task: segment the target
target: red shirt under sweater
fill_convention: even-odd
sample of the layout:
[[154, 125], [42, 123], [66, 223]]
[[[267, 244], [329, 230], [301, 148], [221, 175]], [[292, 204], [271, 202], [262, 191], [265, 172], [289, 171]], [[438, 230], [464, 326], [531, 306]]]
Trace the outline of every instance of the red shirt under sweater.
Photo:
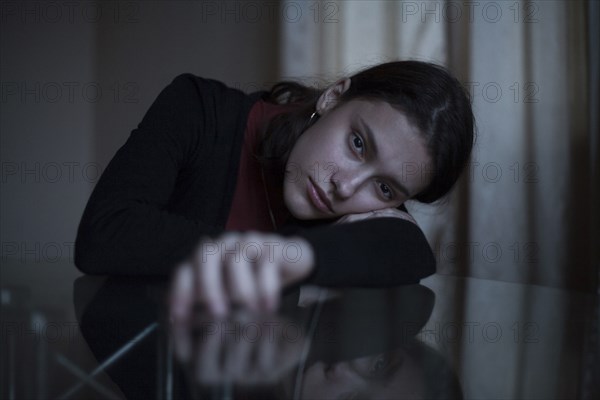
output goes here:
[[[271, 104], [263, 100], [258, 100], [251, 109], [247, 121], [242, 148], [236, 186], [228, 219], [225, 227], [227, 231], [234, 230], [243, 231], [250, 230], [267, 231], [271, 232], [275, 231], [270, 215], [259, 163], [252, 155], [258, 144], [258, 134], [274, 116], [288, 110], [291, 106]], [[265, 175], [271, 208], [273, 212], [277, 228], [281, 227], [290, 215], [283, 202], [281, 183], [273, 182], [273, 178], [265, 170]]]

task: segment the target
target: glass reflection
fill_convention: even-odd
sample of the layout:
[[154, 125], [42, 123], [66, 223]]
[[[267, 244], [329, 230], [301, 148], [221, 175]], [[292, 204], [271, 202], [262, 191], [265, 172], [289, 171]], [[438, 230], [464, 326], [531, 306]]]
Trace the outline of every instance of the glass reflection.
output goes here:
[[126, 398], [178, 398], [311, 399], [406, 398], [462, 398], [461, 389], [455, 374], [439, 353], [416, 338], [431, 315], [435, 297], [432, 291], [420, 284], [383, 290], [367, 289], [345, 289], [334, 292], [317, 289], [304, 288], [287, 293], [278, 314], [256, 315], [239, 309], [226, 319], [213, 319], [199, 309], [188, 322], [171, 322], [165, 306], [166, 285], [159, 281], [145, 281], [110, 278], [91, 294], [87, 276], [76, 280], [74, 298], [82, 332], [99, 363], [122, 391]]

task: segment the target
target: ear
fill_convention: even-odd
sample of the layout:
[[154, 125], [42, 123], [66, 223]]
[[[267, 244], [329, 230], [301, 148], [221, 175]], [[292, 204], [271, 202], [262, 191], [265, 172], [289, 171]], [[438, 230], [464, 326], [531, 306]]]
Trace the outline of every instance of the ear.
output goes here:
[[351, 78], [342, 78], [328, 88], [322, 93], [317, 102], [316, 106], [316, 110], [318, 114], [323, 115], [337, 104], [341, 96], [350, 86], [351, 82]]

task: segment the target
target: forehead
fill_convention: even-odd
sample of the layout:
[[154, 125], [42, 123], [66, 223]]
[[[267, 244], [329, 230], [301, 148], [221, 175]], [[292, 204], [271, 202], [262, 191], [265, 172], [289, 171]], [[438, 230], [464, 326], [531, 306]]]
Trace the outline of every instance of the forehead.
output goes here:
[[419, 131], [409, 120], [403, 112], [393, 107], [389, 103], [382, 101], [360, 100], [353, 100], [344, 105], [348, 108], [349, 116], [353, 119], [362, 119], [371, 127], [380, 138], [393, 139], [403, 139], [411, 141], [421, 141], [421, 136]]

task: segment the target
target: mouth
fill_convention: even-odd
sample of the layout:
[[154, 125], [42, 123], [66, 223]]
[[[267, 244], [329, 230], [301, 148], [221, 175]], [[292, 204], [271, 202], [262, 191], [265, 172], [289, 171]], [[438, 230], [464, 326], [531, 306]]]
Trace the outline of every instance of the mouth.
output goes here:
[[320, 187], [313, 182], [310, 176], [308, 180], [309, 184], [307, 186], [308, 197], [316, 208], [324, 212], [329, 213], [333, 213], [330, 201]]

